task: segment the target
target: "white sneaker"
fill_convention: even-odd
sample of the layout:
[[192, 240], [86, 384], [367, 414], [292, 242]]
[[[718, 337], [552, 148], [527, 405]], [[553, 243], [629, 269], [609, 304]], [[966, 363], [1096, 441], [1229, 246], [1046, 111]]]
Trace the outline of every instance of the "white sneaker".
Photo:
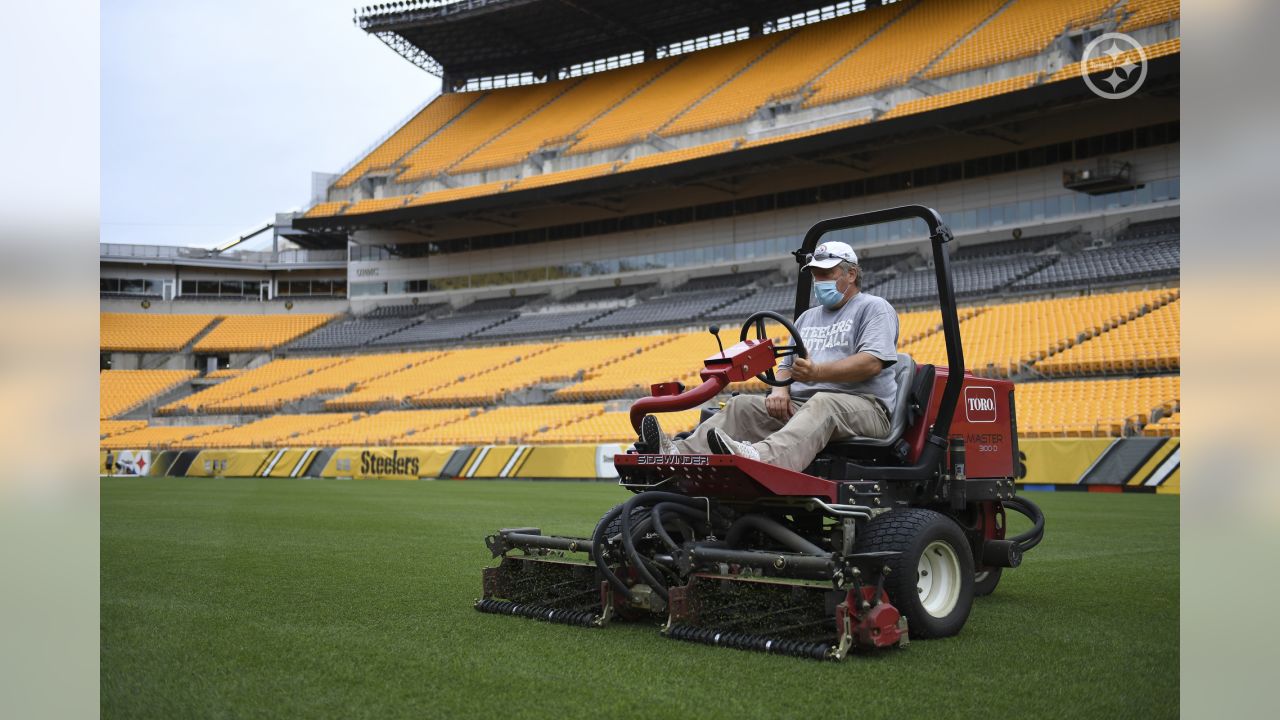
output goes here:
[[647, 415], [642, 419], [641, 432], [641, 440], [648, 453], [667, 455], [676, 455], [680, 453], [676, 446], [661, 428], [656, 417], [652, 415]]
[[708, 436], [708, 444], [714, 453], [719, 454], [735, 455], [758, 461], [760, 460], [760, 454], [751, 444], [737, 441], [730, 438], [717, 428], [711, 430]]

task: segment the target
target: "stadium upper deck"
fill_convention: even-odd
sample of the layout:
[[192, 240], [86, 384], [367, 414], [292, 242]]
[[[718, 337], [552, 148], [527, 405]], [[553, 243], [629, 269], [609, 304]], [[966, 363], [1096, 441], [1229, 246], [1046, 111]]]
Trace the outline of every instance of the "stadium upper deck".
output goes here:
[[[565, 24], [552, 51], [539, 55], [529, 43], [492, 43], [492, 33], [503, 35], [514, 20], [560, 3], [471, 1], [436, 8], [400, 7], [360, 15], [360, 26], [384, 38], [413, 39], [414, 53], [439, 55], [435, 65], [451, 81], [471, 72], [504, 70], [515, 87], [441, 94], [333, 183], [326, 199], [298, 219], [298, 227], [330, 230], [393, 226], [486, 207], [485, 199], [505, 208], [574, 191], [596, 192], [646, 186], [694, 171], [773, 172], [791, 156], [872, 143], [959, 118], [1089, 97], [1077, 73], [1084, 41], [1102, 32], [1123, 28], [1144, 45], [1153, 87], [1177, 71], [1179, 4], [1160, 0], [922, 0], [893, 3], [783, 3], [792, 15], [778, 16], [778, 3], [741, 3], [737, 15], [699, 3], [679, 3], [697, 18], [674, 12], [651, 30], [633, 8]], [[582, 57], [613, 47], [611, 62], [583, 68]], [[688, 47], [666, 40], [695, 30], [707, 33]], [[615, 53], [639, 42], [629, 31], [653, 41], [631, 55]], [[1106, 72], [1131, 58], [1089, 65], [1092, 72]], [[663, 14], [646, 3], [645, 16]]]
[[582, 68], [604, 58], [652, 59], [679, 50], [687, 39], [718, 35], [733, 37], [744, 27], [760, 29], [780, 15], [807, 13], [832, 5], [831, 0], [742, 0], [734, 3], [651, 0], [641, 3], [618, 0], [594, 0], [588, 3], [547, 0], [414, 0], [358, 8], [355, 23], [380, 39], [411, 62], [444, 77], [448, 88], [460, 87], [470, 79], [540, 77], [571, 68]]

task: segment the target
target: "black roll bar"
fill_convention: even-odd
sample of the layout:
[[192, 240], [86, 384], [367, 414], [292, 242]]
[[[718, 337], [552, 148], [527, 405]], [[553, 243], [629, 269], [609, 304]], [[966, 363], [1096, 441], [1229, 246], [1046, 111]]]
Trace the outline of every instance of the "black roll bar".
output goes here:
[[[927, 445], [918, 462], [913, 466], [888, 467], [849, 465], [860, 470], [865, 479], [916, 479], [924, 472], [932, 473], [946, 447], [951, 422], [957, 407], [963, 381], [964, 363], [957, 308], [950, 268], [949, 251], [946, 246], [954, 237], [935, 210], [921, 205], [906, 205], [820, 221], [809, 229], [800, 248], [792, 253], [800, 266], [805, 264], [823, 236], [832, 231], [876, 225], [906, 219], [917, 218], [923, 220], [928, 227], [932, 248], [944, 339], [947, 348], [948, 376], [939, 408], [937, 420], [930, 432]], [[808, 309], [813, 283], [812, 275], [801, 270], [798, 278], [794, 318]]]

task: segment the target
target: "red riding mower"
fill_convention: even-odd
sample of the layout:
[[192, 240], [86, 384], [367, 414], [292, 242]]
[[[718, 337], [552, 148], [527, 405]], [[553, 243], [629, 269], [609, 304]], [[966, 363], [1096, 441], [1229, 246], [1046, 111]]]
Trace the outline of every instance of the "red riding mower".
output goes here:
[[[914, 218], [924, 220], [930, 232], [949, 368], [920, 365], [901, 353], [894, 367], [897, 389], [888, 438], [857, 438], [828, 445], [803, 473], [732, 455], [619, 454], [614, 458], [621, 484], [636, 494], [604, 515], [589, 538], [544, 536], [533, 527], [504, 529], [485, 539], [499, 565], [484, 569], [480, 611], [600, 628], [613, 619], [662, 619], [666, 637], [730, 647], [821, 659], [842, 659], [849, 651], [906, 644], [908, 636], [930, 638], [956, 635], [967, 620], [974, 596], [992, 593], [1004, 568], [1013, 568], [1043, 537], [1044, 517], [1037, 505], [1014, 494], [1018, 457], [1013, 383], [948, 370], [965, 367], [946, 244], [953, 238], [934, 210], [921, 206], [907, 206], [822, 221], [810, 229], [795, 257], [802, 264], [827, 232]], [[759, 312], [743, 323], [739, 343], [706, 359], [700, 386], [686, 391], [679, 383], [659, 383], [630, 409], [638, 433], [643, 415], [698, 407], [730, 386], [754, 376], [778, 386], [773, 370], [778, 357], [807, 354], [793, 323], [775, 313]], [[1034, 527], [1019, 536], [1005, 538], [1005, 510], [1027, 515]], [[812, 276], [799, 272], [795, 316], [809, 307]], [[793, 344], [779, 347], [766, 335], [765, 319], [782, 323]]]

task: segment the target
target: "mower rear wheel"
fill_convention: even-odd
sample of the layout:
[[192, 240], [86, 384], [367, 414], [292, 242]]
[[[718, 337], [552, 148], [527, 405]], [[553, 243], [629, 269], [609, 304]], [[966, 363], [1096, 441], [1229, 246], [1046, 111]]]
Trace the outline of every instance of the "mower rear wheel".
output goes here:
[[900, 554], [889, 562], [890, 573], [885, 580], [885, 588], [893, 605], [908, 619], [910, 635], [914, 638], [935, 638], [955, 635], [962, 629], [970, 612], [974, 595], [975, 574], [971, 550], [963, 531], [955, 521], [935, 511], [919, 508], [908, 508], [883, 514], [867, 525], [858, 542], [858, 552], [892, 551]]
[[977, 572], [975, 576], [974, 593], [975, 597], [983, 597], [992, 594], [995, 590], [1001, 578], [1002, 568], [993, 568]]
[[[622, 530], [622, 518], [620, 513], [618, 516], [613, 518], [606, 527], [604, 537], [608, 539], [615, 537], [621, 534]], [[631, 517], [632, 527], [640, 523], [652, 513], [650, 507], [637, 507], [632, 510]], [[619, 504], [613, 508], [600, 519], [602, 521], [611, 514], [621, 509], [623, 504]]]

